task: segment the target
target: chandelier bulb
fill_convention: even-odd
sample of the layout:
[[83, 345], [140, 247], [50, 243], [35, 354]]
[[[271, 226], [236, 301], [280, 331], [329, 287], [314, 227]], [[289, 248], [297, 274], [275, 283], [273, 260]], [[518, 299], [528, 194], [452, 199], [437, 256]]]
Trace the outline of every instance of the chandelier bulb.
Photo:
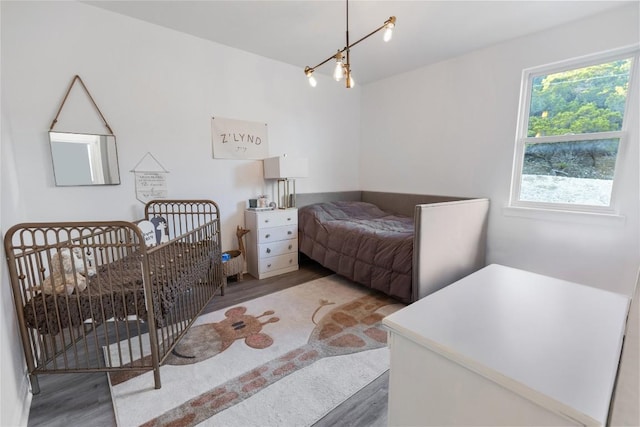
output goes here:
[[352, 75], [350, 71], [347, 74], [347, 83], [346, 87], [348, 88], [352, 88], [355, 86], [355, 82]]
[[344, 76], [344, 72], [343, 55], [339, 49], [336, 55], [335, 54], [336, 61], [335, 70], [334, 68], [333, 76], [336, 81], [340, 81]]
[[393, 32], [394, 26], [395, 28], [396, 17], [392, 16], [384, 23], [385, 30], [383, 34], [383, 39], [386, 43], [392, 39]]
[[308, 81], [311, 87], [316, 87], [317, 85], [317, 81], [313, 75], [314, 70], [307, 66], [304, 71], [308, 79]]
[[392, 29], [388, 28], [386, 28], [383, 35], [383, 41], [385, 42], [389, 42], [392, 38], [393, 33]]

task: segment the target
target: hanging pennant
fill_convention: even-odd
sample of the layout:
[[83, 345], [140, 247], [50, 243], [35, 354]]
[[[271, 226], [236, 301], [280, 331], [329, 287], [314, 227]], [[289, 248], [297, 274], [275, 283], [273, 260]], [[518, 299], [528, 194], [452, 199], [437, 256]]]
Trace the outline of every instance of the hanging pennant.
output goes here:
[[168, 195], [166, 176], [169, 173], [151, 153], [147, 152], [131, 171], [135, 174], [135, 183], [136, 199], [145, 204], [151, 200], [160, 199], [166, 199]]

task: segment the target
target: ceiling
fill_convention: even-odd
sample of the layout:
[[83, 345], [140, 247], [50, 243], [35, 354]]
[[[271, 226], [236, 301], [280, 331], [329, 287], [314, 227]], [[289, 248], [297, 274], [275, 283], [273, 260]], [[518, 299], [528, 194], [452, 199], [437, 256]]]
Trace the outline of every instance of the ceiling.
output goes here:
[[[637, 1], [515, 1], [416, 1], [387, 1], [353, 0], [349, 3], [349, 32], [351, 43], [380, 26], [392, 15], [398, 18], [392, 41], [386, 44], [382, 40], [382, 32], [359, 44], [351, 50], [352, 71], [357, 83], [364, 84], [418, 68], [507, 40], [544, 30]], [[199, 1], [178, 0], [170, 1], [87, 1], [83, 2], [108, 10], [300, 67], [302, 75], [305, 66], [315, 66], [345, 46], [346, 14], [346, 1], [326, 0], [313, 1], [293, 0], [223, 1], [219, 0]], [[318, 73], [331, 74], [333, 67], [329, 64], [317, 69]]]

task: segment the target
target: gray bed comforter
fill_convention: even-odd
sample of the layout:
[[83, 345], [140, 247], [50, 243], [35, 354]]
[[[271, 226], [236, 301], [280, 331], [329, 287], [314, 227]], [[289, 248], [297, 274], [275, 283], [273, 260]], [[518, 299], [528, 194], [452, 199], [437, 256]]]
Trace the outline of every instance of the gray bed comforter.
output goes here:
[[358, 283], [380, 291], [405, 303], [411, 302], [412, 259], [414, 232], [414, 223], [412, 218], [390, 214], [381, 210], [373, 204], [361, 202], [328, 202], [305, 206], [299, 209], [299, 251], [329, 269]]

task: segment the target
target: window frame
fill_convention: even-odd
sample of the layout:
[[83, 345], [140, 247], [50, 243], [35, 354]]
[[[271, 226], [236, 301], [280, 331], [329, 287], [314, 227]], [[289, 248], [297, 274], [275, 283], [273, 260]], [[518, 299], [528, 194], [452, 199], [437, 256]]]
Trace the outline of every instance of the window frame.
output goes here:
[[[618, 195], [620, 168], [620, 161], [624, 156], [626, 151], [628, 131], [628, 115], [629, 105], [636, 86], [635, 77], [639, 60], [640, 48], [637, 44], [622, 48], [534, 67], [526, 68], [522, 72], [513, 164], [509, 202], [508, 207], [513, 208], [524, 208], [545, 211], [563, 211], [594, 214], [604, 214], [609, 215], [618, 213]], [[621, 130], [617, 131], [551, 136], [535, 137], [528, 137], [529, 117], [533, 84], [533, 79], [538, 76], [552, 74], [610, 62], [627, 58], [631, 59], [628, 89]], [[567, 203], [530, 201], [520, 200], [521, 185], [523, 173], [525, 148], [528, 143], [540, 143], [599, 140], [602, 139], [619, 139], [610, 200], [608, 206], [591, 205]]]

